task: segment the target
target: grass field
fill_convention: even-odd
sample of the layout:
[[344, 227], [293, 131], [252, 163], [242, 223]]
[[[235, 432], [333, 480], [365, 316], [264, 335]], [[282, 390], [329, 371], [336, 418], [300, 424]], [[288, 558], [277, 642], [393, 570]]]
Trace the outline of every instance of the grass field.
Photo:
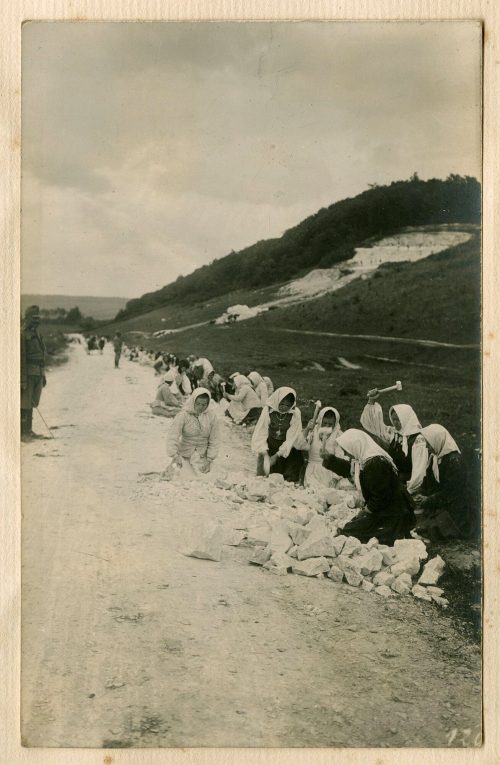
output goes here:
[[255, 324], [288, 327], [299, 329], [420, 338], [455, 343], [479, 343], [481, 306], [480, 295], [480, 239], [477, 233], [467, 242], [413, 263], [395, 263], [382, 266], [367, 280], [358, 279], [338, 291], [297, 306], [277, 308], [270, 314], [263, 314], [254, 320]]
[[[205, 326], [147, 343], [152, 347], [173, 352], [182, 356], [192, 352], [209, 357], [220, 372], [226, 374], [236, 371], [245, 372], [255, 369], [270, 376], [276, 386], [288, 384], [297, 390], [300, 405], [307, 417], [317, 398], [338, 408], [342, 416], [344, 427], [357, 426], [368, 389], [391, 384], [397, 379], [403, 381], [403, 392], [387, 395], [386, 405], [410, 401], [424, 423], [440, 422], [472, 449], [479, 446], [479, 354], [476, 350], [462, 349], [422, 348], [365, 340], [294, 335], [283, 332], [278, 328], [255, 327], [253, 322], [243, 322], [229, 327]], [[342, 369], [338, 361], [339, 355], [358, 365], [362, 369]], [[313, 369], [312, 361], [326, 368], [324, 372]]]
[[258, 290], [243, 289], [231, 292], [207, 301], [197, 301], [166, 304], [149, 312], [117, 322], [113, 321], [101, 326], [102, 331], [108, 334], [118, 329], [123, 332], [141, 331], [150, 333], [163, 329], [173, 329], [202, 322], [207, 322], [217, 318], [224, 313], [229, 306], [239, 304], [254, 306], [268, 301], [276, 297], [279, 286], [274, 285], [270, 287]]

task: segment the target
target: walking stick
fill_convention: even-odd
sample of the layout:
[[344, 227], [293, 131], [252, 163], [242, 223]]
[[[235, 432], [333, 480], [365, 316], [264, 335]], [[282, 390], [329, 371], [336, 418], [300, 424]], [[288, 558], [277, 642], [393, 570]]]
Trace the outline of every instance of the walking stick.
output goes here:
[[49, 433], [50, 437], [50, 438], [54, 439], [54, 437], [50, 428], [46, 422], [40, 411], [36, 406], [35, 408], [36, 410], [43, 422]]

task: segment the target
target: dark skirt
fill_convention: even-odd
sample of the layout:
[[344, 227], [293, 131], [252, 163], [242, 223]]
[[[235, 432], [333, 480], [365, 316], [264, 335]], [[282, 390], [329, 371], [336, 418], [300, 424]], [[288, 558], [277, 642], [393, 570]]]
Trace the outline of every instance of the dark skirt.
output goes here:
[[363, 543], [367, 543], [371, 537], [376, 537], [381, 544], [393, 545], [396, 539], [411, 538], [410, 531], [415, 525], [415, 518], [412, 500], [406, 489], [401, 483], [396, 472], [387, 460], [382, 457], [375, 457], [367, 461], [360, 473], [360, 483], [367, 510], [343, 527], [342, 534], [353, 536]]
[[[302, 452], [292, 447], [287, 458], [279, 456], [274, 465], [271, 466], [270, 473], [279, 473], [283, 475], [286, 482], [297, 483], [300, 481], [304, 466], [304, 456]], [[269, 457], [274, 456], [285, 439], [285, 436], [281, 439], [276, 439], [269, 437], [267, 441]], [[257, 465], [257, 475], [264, 475], [263, 466], [263, 455], [259, 455]]]
[[439, 466], [440, 480], [435, 491], [425, 498], [421, 505], [423, 512], [419, 518], [418, 527], [419, 532], [435, 540], [454, 538], [468, 538], [478, 533], [477, 524], [474, 520], [475, 513], [473, 511], [474, 502], [471, 495], [466, 467], [462, 455], [457, 451], [444, 456]]
[[240, 424], [245, 425], [255, 425], [260, 417], [262, 411], [262, 407], [255, 407], [250, 409]]
[[[240, 422], [235, 424], [244, 425], [252, 425], [256, 424], [259, 418], [262, 411], [261, 407], [258, 408], [256, 407], [249, 410], [245, 416]], [[234, 422], [234, 420], [228, 409], [226, 409], [225, 415]]]

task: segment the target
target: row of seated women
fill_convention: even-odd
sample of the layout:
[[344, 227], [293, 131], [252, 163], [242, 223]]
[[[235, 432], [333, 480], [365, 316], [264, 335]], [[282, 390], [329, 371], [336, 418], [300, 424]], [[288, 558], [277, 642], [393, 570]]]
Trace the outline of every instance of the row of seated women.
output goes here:
[[373, 536], [384, 542], [407, 536], [416, 525], [415, 508], [419, 515], [418, 526], [421, 532], [432, 537], [468, 536], [473, 532], [471, 507], [468, 498], [466, 471], [460, 449], [448, 431], [436, 423], [423, 428], [410, 405], [396, 405], [389, 410], [391, 426], [385, 425], [376, 390], [371, 391], [361, 417], [361, 424], [370, 433], [356, 429], [341, 430], [339, 412], [332, 407], [322, 408], [315, 423], [311, 422], [303, 429], [294, 389], [280, 387], [269, 399], [257, 423], [252, 439], [252, 449], [257, 455], [257, 473], [280, 472], [287, 481], [301, 482], [307, 487], [334, 486], [340, 477], [350, 477], [363, 495], [367, 510], [345, 527], [344, 531], [366, 542]]
[[208, 390], [212, 400], [219, 404], [229, 419], [237, 425], [255, 425], [273, 389], [273, 384], [269, 377], [264, 378], [256, 371], [251, 372], [246, 376], [235, 372], [226, 380], [215, 371], [211, 363], [206, 359], [191, 356], [177, 362], [174, 356], [170, 361], [170, 365], [157, 388], [155, 399], [151, 405], [153, 414], [168, 417], [172, 417], [179, 412], [187, 398], [195, 388], [204, 388]]
[[[257, 475], [280, 472], [286, 480], [313, 488], [335, 486], [341, 476], [350, 478], [362, 494], [365, 501], [365, 510], [344, 527], [344, 532], [366, 542], [375, 535], [380, 542], [391, 544], [398, 538], [408, 537], [416, 525], [415, 510], [419, 513], [418, 530], [431, 537], [466, 537], [472, 533], [470, 507], [467, 502], [466, 475], [460, 449], [448, 431], [436, 423], [423, 428], [409, 405], [396, 405], [390, 409], [391, 427], [384, 424], [377, 391], [370, 392], [368, 402], [361, 416], [361, 424], [373, 434], [354, 428], [341, 432], [339, 412], [333, 407], [323, 407], [315, 421], [303, 426], [295, 390], [282, 386], [272, 393], [261, 408], [252, 438], [252, 450], [257, 456]], [[202, 387], [196, 389], [175, 418], [167, 438], [167, 450], [172, 464], [183, 468], [187, 477], [197, 470], [208, 472], [219, 450], [220, 409], [211, 402], [210, 390]]]

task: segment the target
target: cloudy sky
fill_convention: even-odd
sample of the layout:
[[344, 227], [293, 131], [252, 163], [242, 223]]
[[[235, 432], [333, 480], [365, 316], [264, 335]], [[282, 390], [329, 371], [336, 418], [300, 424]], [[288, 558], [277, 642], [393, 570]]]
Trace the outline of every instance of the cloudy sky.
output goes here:
[[22, 288], [25, 293], [122, 296], [133, 297], [158, 288], [205, 263], [264, 238], [274, 237], [320, 208], [364, 190], [370, 184], [408, 178], [415, 170], [421, 178], [446, 177], [450, 172], [480, 176], [480, 29], [473, 23], [187, 23], [34, 23], [23, 26], [22, 247]]

